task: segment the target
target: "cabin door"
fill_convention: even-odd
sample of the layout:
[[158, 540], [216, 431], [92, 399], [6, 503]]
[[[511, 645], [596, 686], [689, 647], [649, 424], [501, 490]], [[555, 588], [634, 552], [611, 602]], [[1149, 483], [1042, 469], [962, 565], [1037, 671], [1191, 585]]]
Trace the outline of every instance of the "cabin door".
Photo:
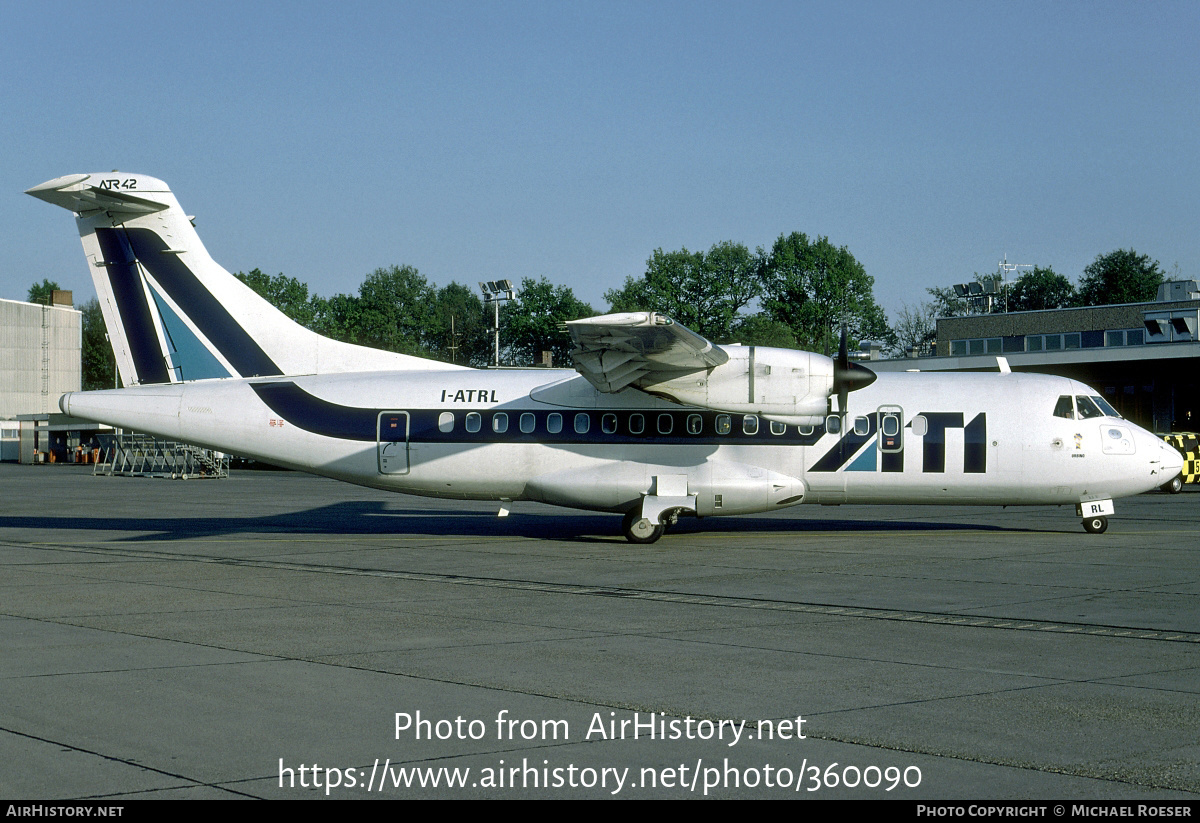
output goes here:
[[407, 474], [409, 470], [409, 446], [408, 442], [410, 425], [410, 413], [403, 411], [384, 411], [379, 414], [377, 422], [377, 445], [378, 469], [380, 474]]

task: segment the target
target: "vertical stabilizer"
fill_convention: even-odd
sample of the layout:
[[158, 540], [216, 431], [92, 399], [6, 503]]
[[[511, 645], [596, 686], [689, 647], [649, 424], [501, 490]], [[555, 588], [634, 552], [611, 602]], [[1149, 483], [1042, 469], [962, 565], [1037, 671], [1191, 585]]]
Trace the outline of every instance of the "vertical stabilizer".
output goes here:
[[69, 175], [29, 189], [26, 193], [74, 212], [124, 386], [169, 383], [211, 378], [314, 374], [374, 370], [455, 368], [442, 363], [330, 340], [298, 325], [213, 260], [167, 185], [151, 176], [115, 173], [107, 174]]

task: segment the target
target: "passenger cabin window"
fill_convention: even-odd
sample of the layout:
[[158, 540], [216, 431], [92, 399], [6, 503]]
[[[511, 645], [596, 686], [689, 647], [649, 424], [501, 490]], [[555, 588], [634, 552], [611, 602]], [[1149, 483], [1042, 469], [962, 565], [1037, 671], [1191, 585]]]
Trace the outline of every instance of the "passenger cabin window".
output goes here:
[[644, 430], [644, 417], [641, 413], [631, 415], [628, 423], [630, 434], [642, 434]]
[[832, 434], [839, 434], [841, 431], [841, 418], [837, 415], [831, 415], [826, 418], [825, 428], [827, 433]]
[[657, 422], [658, 433], [666, 435], [671, 433], [673, 429], [673, 417], [669, 414], [659, 414]]
[[466, 415], [465, 427], [468, 433], [476, 433], [480, 431], [481, 427], [481, 415], [476, 412], [471, 412]]
[[1078, 415], [1080, 419], [1090, 419], [1104, 416], [1104, 412], [1100, 408], [1089, 396], [1075, 396], [1076, 404], [1078, 411]]
[[690, 414], [687, 419], [687, 430], [690, 435], [699, 435], [702, 431], [702, 419], [701, 415], [695, 414]]
[[759, 425], [759, 418], [754, 415], [746, 415], [743, 419], [743, 433], [747, 435], [755, 435], [758, 433]]
[[507, 413], [500, 412], [494, 414], [492, 420], [492, 428], [495, 433], [506, 433], [508, 426], [508, 417]]
[[547, 429], [548, 433], [555, 434], [560, 433], [562, 429], [562, 415], [559, 413], [550, 413], [547, 418]]
[[859, 416], [855, 418], [853, 427], [855, 435], [864, 436], [870, 434], [870, 420], [864, 416]]
[[590, 428], [590, 416], [586, 413], [577, 413], [574, 419], [574, 429], [576, 433], [584, 434], [588, 432]]
[[439, 415], [438, 422], [438, 428], [440, 432], [449, 433], [453, 431], [455, 423], [455, 415], [451, 412], [443, 412]]
[[1053, 412], [1054, 416], [1067, 419], [1074, 419], [1074, 411], [1072, 397], [1065, 395], [1059, 397]]
[[770, 426], [771, 434], [776, 436], [783, 435], [786, 431], [786, 425], [776, 421], [771, 421]]
[[607, 413], [602, 416], [601, 424], [602, 432], [605, 434], [614, 434], [617, 430], [617, 418], [615, 414]]
[[913, 418], [911, 425], [913, 435], [923, 437], [928, 433], [928, 419], [922, 415], [918, 415]]
[[727, 414], [719, 414], [715, 421], [715, 430], [718, 435], [728, 435], [731, 431], [731, 417]]
[[882, 433], [888, 437], [893, 437], [897, 435], [899, 431], [899, 418], [895, 415], [889, 414], [885, 414], [882, 419]]
[[526, 434], [534, 432], [535, 427], [535, 415], [531, 413], [523, 413], [520, 418], [519, 425], [521, 432]]

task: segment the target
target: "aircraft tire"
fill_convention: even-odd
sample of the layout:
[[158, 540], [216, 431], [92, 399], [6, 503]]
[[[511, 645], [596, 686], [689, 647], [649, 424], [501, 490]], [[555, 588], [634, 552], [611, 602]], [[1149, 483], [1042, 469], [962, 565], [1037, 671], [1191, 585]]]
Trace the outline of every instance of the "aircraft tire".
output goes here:
[[1083, 527], [1088, 533], [1101, 534], [1107, 530], [1108, 526], [1108, 521], [1106, 517], [1101, 516], [1089, 517], [1083, 521]]
[[1182, 475], [1177, 475], [1170, 481], [1160, 487], [1162, 491], [1172, 494], [1177, 494], [1181, 492], [1183, 487], [1183, 480]]
[[656, 542], [664, 532], [664, 526], [652, 524], [648, 518], [641, 518], [639, 510], [635, 508], [627, 513], [624, 517], [622, 525], [623, 533], [628, 541], [635, 544], [650, 544]]

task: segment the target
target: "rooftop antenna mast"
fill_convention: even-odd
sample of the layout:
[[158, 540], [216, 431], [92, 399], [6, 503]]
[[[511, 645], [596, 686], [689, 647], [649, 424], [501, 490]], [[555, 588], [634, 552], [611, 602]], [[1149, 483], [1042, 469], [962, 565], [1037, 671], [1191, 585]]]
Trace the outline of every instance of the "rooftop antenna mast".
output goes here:
[[1005, 254], [1003, 260], [998, 263], [998, 270], [1004, 294], [1004, 311], [1008, 312], [1008, 282], [1007, 277], [1010, 272], [1015, 272], [1021, 269], [1032, 269], [1035, 267], [1031, 264], [1016, 264], [1007, 262], [1007, 255]]

